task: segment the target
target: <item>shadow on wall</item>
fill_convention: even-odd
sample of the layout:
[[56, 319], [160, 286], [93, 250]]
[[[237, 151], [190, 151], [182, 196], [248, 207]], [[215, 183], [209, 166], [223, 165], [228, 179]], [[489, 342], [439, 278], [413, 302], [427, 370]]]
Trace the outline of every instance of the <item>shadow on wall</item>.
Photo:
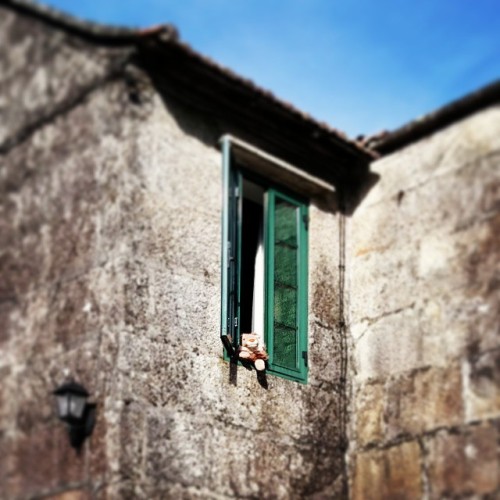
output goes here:
[[[317, 131], [311, 132], [312, 125], [288, 116], [283, 110], [277, 110], [275, 105], [258, 96], [247, 96], [245, 92], [225, 83], [208, 76], [196, 65], [185, 61], [186, 56], [178, 54], [175, 49], [148, 47], [141, 51], [133, 62], [138, 67], [129, 66], [127, 80], [131, 102], [140, 106], [143, 100], [142, 93], [147, 96], [148, 88], [152, 85], [179, 126], [187, 135], [195, 137], [210, 148], [219, 148], [220, 137], [229, 134], [333, 184], [345, 203], [335, 199], [324, 200], [317, 203], [319, 207], [332, 213], [339, 212], [350, 216], [379, 179], [378, 175], [370, 171], [371, 157], [351, 146], [351, 150], [340, 142], [336, 142], [325, 132]], [[194, 86], [192, 81], [197, 71], [199, 79]], [[334, 162], [335, 168], [324, 168]], [[162, 61], [161, 68], [157, 61]]]

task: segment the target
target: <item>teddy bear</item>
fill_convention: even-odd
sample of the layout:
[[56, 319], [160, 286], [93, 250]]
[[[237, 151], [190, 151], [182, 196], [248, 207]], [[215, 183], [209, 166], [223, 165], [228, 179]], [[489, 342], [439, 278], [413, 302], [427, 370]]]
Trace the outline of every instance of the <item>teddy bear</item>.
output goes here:
[[238, 355], [241, 360], [253, 362], [256, 370], [261, 371], [265, 370], [266, 367], [265, 362], [268, 358], [265, 346], [261, 339], [260, 335], [256, 333], [242, 333], [241, 340], [242, 344], [239, 348]]

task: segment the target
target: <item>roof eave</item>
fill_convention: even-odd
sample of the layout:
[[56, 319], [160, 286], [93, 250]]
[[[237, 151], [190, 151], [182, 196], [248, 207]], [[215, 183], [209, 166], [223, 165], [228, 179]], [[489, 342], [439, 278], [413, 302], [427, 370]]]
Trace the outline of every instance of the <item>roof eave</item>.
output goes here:
[[377, 152], [382, 155], [388, 154], [409, 144], [417, 141], [467, 116], [496, 103], [500, 102], [500, 80], [497, 80], [479, 89], [442, 107], [435, 111], [425, 115], [418, 119], [414, 120], [391, 132], [383, 132], [374, 136], [369, 137], [364, 140], [365, 146]]
[[177, 29], [173, 25], [167, 24], [144, 29], [109, 26], [82, 20], [29, 0], [0, 0], [0, 5], [4, 5], [27, 16], [40, 20], [47, 24], [80, 37], [91, 43], [102, 44], [113, 46], [125, 46], [138, 47], [142, 50], [151, 50], [158, 54], [158, 48], [172, 48], [213, 74], [213, 79], [224, 80], [228, 86], [233, 88], [238, 87], [244, 92], [252, 93], [257, 100], [272, 109], [281, 116], [286, 116], [291, 122], [303, 125], [309, 132], [312, 138], [326, 138], [333, 148], [343, 151], [358, 161], [364, 163], [368, 162], [378, 156], [376, 152], [366, 147], [362, 143], [349, 139], [341, 132], [325, 124], [314, 119], [309, 115], [300, 111], [290, 104], [279, 99], [269, 92], [256, 85], [250, 80], [242, 77], [195, 51], [188, 45], [180, 41]]

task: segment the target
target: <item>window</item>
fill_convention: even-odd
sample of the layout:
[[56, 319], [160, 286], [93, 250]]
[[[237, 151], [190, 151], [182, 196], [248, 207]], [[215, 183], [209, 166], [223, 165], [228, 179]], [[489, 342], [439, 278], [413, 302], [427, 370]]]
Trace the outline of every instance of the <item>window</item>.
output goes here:
[[280, 186], [249, 169], [250, 162], [240, 162], [232, 153], [229, 141], [225, 141], [223, 149], [224, 163], [224, 186], [222, 252], [222, 301], [221, 336], [227, 351], [234, 354], [240, 343], [242, 333], [256, 332], [263, 338], [269, 355], [268, 372], [302, 382], [307, 381], [307, 258], [308, 206], [307, 201], [286, 187]]

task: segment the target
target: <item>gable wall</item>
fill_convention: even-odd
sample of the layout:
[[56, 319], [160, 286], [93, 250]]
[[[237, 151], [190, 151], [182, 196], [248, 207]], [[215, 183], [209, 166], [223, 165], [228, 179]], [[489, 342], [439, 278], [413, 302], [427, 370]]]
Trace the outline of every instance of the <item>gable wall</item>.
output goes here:
[[[310, 373], [308, 386], [268, 376], [268, 390], [259, 385], [254, 372], [238, 369], [237, 386], [229, 382], [229, 365], [223, 361], [220, 339], [220, 251], [221, 157], [215, 145], [221, 131], [203, 117], [157, 94], [142, 73], [130, 64], [113, 78], [109, 77], [123, 53], [96, 49], [33, 21], [6, 14], [2, 62], [13, 73], [2, 81], [3, 145], [0, 155], [0, 263], [1, 285], [0, 308], [0, 454], [0, 496], [11, 498], [50, 496], [85, 498], [303, 498], [315, 495], [340, 495], [346, 487], [344, 460], [346, 405], [344, 386], [346, 347], [337, 325], [340, 317], [338, 283], [340, 220], [321, 204], [311, 206], [309, 304]], [[78, 456], [69, 446], [64, 426], [56, 418], [51, 392], [69, 376], [86, 386], [98, 408], [95, 431]]]
[[462, 120], [374, 163], [371, 169], [380, 175], [380, 179], [350, 220], [348, 235], [349, 304], [353, 370], [352, 421], [349, 452], [352, 498], [369, 498], [375, 490], [380, 497], [435, 498], [475, 494], [498, 494], [500, 471], [498, 441], [500, 417], [500, 335], [498, 318], [500, 307], [499, 281], [500, 273], [500, 107], [494, 106]]

